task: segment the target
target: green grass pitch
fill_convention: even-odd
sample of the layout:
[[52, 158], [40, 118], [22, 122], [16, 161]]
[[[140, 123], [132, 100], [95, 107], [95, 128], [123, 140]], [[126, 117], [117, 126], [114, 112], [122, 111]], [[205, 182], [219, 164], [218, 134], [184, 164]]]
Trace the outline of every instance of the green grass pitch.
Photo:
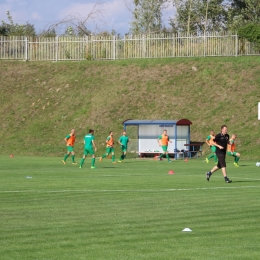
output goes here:
[[[65, 166], [61, 163], [62, 158], [38, 157], [15, 157], [0, 156], [0, 237], [1, 241], [0, 258], [4, 260], [19, 259], [34, 260], [41, 259], [118, 259], [122, 260], [143, 259], [195, 259], [199, 260], [220, 259], [258, 259], [260, 246], [260, 223], [259, 219], [260, 183], [260, 167], [256, 167], [255, 162], [241, 160], [239, 168], [234, 167], [231, 156], [228, 160], [227, 167], [228, 177], [234, 181], [230, 184], [225, 183], [221, 171], [215, 172], [208, 183], [204, 174], [214, 166], [213, 162], [207, 163], [201, 159], [192, 159], [187, 162], [179, 160], [168, 163], [166, 159], [160, 162], [153, 160], [127, 159], [125, 163], [112, 164], [110, 160], [96, 161], [96, 169], [90, 169], [90, 160], [86, 159], [82, 169], [71, 164], [70, 156]], [[190, 228], [193, 232], [183, 232], [183, 228]], [[173, 176], [168, 174], [169, 170], [174, 170]], [[78, 163], [80, 158], [76, 156]]]

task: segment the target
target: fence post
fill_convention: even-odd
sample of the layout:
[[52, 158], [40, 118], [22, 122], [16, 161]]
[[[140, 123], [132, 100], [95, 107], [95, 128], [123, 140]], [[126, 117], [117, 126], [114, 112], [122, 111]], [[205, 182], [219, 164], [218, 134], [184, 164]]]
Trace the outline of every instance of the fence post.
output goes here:
[[238, 36], [236, 32], [235, 38], [236, 42], [235, 40], [236, 47], [235, 49], [236, 51], [235, 57], [236, 56], [237, 58], [239, 50], [238, 49]]
[[123, 59], [127, 58], [126, 57], [126, 36], [124, 33], [124, 52]]
[[206, 55], [206, 35], [204, 31], [204, 58]]
[[85, 59], [89, 59], [88, 45], [88, 36], [84, 36], [85, 44]]
[[29, 60], [28, 59], [28, 39], [29, 38], [25, 37], [25, 61]]
[[142, 57], [145, 58], [146, 58], [146, 35], [144, 34], [142, 34]]
[[113, 39], [114, 45], [113, 43], [114, 46], [114, 48], [113, 53], [114, 51], [113, 55], [113, 59], [116, 60], [116, 37], [114, 34]]
[[55, 49], [56, 53], [55, 56], [55, 60], [57, 63], [58, 59], [58, 36], [56, 36], [55, 39], [56, 40], [55, 43], [56, 44]]

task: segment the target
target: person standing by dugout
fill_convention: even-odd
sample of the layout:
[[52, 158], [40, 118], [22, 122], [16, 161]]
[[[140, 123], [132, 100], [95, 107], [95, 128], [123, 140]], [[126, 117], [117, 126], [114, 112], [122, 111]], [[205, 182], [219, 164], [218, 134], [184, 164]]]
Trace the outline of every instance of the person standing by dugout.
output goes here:
[[170, 141], [168, 134], [167, 136], [167, 130], [164, 130], [162, 136], [161, 134], [158, 138], [158, 142], [159, 146], [161, 146], [163, 150], [163, 153], [159, 156], [158, 160], [160, 161], [163, 156], [165, 155], [167, 157], [168, 161], [169, 162], [173, 162], [170, 159], [168, 152], [168, 143], [172, 143], [171, 139]]
[[218, 134], [217, 134], [213, 140], [216, 147], [216, 153], [218, 160], [218, 164], [212, 168], [212, 170], [206, 173], [206, 177], [207, 181], [209, 181], [212, 174], [221, 168], [223, 176], [226, 183], [231, 183], [232, 181], [227, 177], [226, 168], [226, 163], [225, 158], [226, 156], [227, 146], [229, 143], [229, 135], [227, 134], [227, 130], [228, 130], [226, 125], [222, 125], [221, 128], [221, 132]]

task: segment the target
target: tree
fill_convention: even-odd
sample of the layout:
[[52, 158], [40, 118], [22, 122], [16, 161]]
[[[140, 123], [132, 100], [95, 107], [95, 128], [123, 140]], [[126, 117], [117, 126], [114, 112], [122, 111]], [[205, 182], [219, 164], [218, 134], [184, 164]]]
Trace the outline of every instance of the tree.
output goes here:
[[8, 36], [8, 29], [6, 25], [5, 24], [1, 24], [3, 25], [0, 25], [0, 35], [3, 36]]
[[[101, 21], [101, 18], [104, 10], [101, 9], [102, 3], [100, 0], [97, 0], [92, 9], [85, 17], [81, 17], [79, 14], [75, 13], [71, 13], [65, 17], [65, 18], [60, 21], [56, 23], [52, 23], [46, 26], [45, 30], [46, 32], [54, 30], [56, 31], [54, 32], [63, 30], [64, 31], [64, 35], [75, 36], [84, 36], [89, 35], [92, 33], [91, 32], [88, 28], [90, 23], [93, 22]], [[98, 30], [98, 28], [95, 29]]]
[[258, 0], [245, 0], [246, 6], [246, 8], [242, 9], [242, 14], [245, 20], [249, 22], [250, 23], [256, 24], [260, 24], [260, 1]]
[[238, 33], [239, 37], [240, 37], [247, 40], [248, 41], [254, 43], [257, 49], [259, 50], [260, 48], [260, 26], [255, 24], [250, 23], [246, 25], [240, 28], [239, 27]]
[[179, 20], [181, 7], [182, 7], [185, 1], [186, 0], [172, 0], [173, 7], [175, 8], [175, 12], [176, 12], [174, 17], [169, 19], [169, 24], [172, 29], [171, 31], [174, 33], [178, 33], [180, 31], [179, 26]]
[[166, 4], [169, 0], [134, 0], [134, 9], [135, 10], [131, 11], [133, 15], [133, 21], [131, 22], [131, 26], [130, 31], [135, 34], [148, 33], [156, 33], [160, 32], [163, 26], [162, 25], [162, 11], [165, 7], [166, 9]]
[[9, 22], [9, 23], [2, 21], [2, 25], [0, 27], [0, 35], [9, 36], [35, 36], [36, 34], [35, 30], [34, 25], [31, 24], [27, 22], [26, 24], [20, 24], [22, 25], [13, 22], [13, 19], [9, 11], [6, 11], [7, 15]]
[[56, 37], [57, 35], [55, 29], [54, 28], [50, 30], [44, 30], [37, 35], [40, 37]]
[[229, 30], [237, 30], [241, 27], [245, 26], [247, 24], [256, 24], [260, 25], [260, 1], [258, 0], [231, 0], [231, 3], [228, 10], [228, 26]]
[[[172, 20], [172, 25], [178, 28], [179, 32], [196, 33], [203, 33], [217, 31], [222, 31], [226, 29], [226, 21], [227, 13], [223, 4], [224, 0], [184, 0], [178, 2], [178, 8], [176, 8], [176, 16], [175, 20]], [[176, 0], [173, 1], [174, 5], [176, 6]]]

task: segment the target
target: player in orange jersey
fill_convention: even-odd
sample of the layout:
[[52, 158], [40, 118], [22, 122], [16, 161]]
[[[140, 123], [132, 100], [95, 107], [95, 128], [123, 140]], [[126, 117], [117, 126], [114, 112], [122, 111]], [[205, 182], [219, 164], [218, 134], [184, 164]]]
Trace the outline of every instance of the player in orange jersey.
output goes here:
[[228, 144], [227, 147], [227, 154], [234, 157], [234, 164], [237, 168], [239, 166], [238, 163], [238, 162], [240, 158], [240, 153], [236, 152], [235, 150], [236, 146], [235, 144], [235, 140], [237, 136], [236, 134], [232, 134], [231, 139], [230, 139]]
[[75, 129], [71, 129], [71, 130], [70, 134], [65, 137], [64, 140], [67, 146], [67, 154], [65, 155], [63, 161], [62, 159], [63, 164], [66, 164], [66, 161], [70, 154], [72, 155], [72, 164], [76, 165], [77, 163], [75, 161], [75, 153], [73, 148], [74, 146], [74, 144], [76, 140]]
[[213, 131], [212, 129], [209, 136], [207, 136], [206, 142], [210, 148], [212, 152], [212, 154], [207, 157], [206, 158], [206, 162], [208, 163], [211, 158], [215, 158], [214, 159], [215, 164], [217, 164], [216, 148], [215, 144], [213, 140], [215, 137], [214, 129]]
[[172, 143], [172, 141], [170, 141], [169, 136], [167, 134], [167, 130], [164, 130], [162, 136], [161, 134], [158, 138], [158, 142], [159, 146], [161, 146], [163, 150], [163, 153], [159, 156], [158, 160], [160, 161], [163, 156], [165, 155], [167, 157], [168, 161], [168, 162], [172, 162], [171, 161], [168, 154], [168, 143]]
[[112, 155], [112, 163], [116, 163], [115, 160], [114, 149], [113, 145], [114, 147], [114, 141], [113, 132], [111, 131], [110, 130], [109, 135], [106, 140], [106, 153], [104, 154], [100, 157], [100, 161], [102, 161], [102, 159], [106, 157], [111, 153]]

